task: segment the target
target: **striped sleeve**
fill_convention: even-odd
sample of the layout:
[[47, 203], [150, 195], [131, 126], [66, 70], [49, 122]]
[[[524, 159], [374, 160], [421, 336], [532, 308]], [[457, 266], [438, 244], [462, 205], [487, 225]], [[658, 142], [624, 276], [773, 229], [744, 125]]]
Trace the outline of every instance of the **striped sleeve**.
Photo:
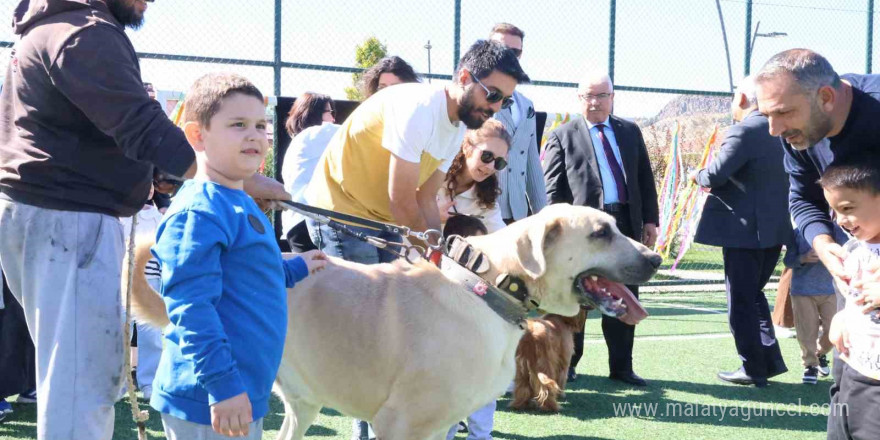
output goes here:
[[156, 258], [151, 258], [147, 263], [144, 272], [145, 277], [149, 279], [156, 279], [161, 278], [161, 271], [159, 263]]

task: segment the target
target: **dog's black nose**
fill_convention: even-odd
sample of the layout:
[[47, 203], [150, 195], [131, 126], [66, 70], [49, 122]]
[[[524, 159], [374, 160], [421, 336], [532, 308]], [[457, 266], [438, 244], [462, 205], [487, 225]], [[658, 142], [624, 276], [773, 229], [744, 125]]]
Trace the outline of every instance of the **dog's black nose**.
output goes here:
[[656, 269], [660, 267], [663, 261], [663, 258], [659, 254], [651, 252], [651, 255], [648, 256], [648, 259], [653, 267], [654, 268]]

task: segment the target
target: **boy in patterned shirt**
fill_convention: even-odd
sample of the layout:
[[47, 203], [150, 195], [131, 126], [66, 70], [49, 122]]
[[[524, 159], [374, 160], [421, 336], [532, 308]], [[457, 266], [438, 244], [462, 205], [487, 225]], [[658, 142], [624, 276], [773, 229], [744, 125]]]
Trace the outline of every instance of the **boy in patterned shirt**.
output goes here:
[[842, 290], [846, 300], [846, 306], [836, 314], [830, 327], [830, 339], [840, 353], [840, 359], [845, 362], [839, 381], [839, 390], [833, 397], [828, 423], [828, 439], [880, 438], [880, 308], [880, 235], [880, 163], [862, 159], [859, 163], [850, 163], [830, 166], [819, 181], [830, 207], [834, 211], [837, 223], [854, 237], [843, 246], [845, 251], [844, 268], [851, 278], [848, 288]]

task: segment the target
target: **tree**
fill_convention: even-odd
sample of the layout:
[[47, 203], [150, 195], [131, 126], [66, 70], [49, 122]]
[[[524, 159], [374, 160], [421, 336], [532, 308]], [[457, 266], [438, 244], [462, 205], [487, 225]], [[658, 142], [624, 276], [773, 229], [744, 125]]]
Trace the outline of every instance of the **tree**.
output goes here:
[[[355, 57], [356, 63], [356, 67], [366, 70], [374, 65], [387, 54], [387, 46], [381, 43], [375, 36], [371, 36], [360, 45], [356, 47], [356, 53]], [[360, 101], [364, 99], [358, 88], [358, 84], [363, 76], [363, 72], [352, 73], [353, 81], [353, 87], [346, 87], [345, 91], [348, 100]]]

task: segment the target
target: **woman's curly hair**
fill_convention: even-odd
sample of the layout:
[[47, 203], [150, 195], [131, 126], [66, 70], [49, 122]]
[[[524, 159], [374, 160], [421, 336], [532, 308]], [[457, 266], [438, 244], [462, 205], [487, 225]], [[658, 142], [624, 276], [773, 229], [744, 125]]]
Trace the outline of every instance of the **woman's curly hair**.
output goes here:
[[[481, 128], [474, 130], [468, 130], [459, 152], [453, 160], [445, 178], [446, 188], [451, 199], [454, 199], [455, 191], [458, 181], [463, 174], [468, 172], [466, 162], [467, 156], [476, 146], [485, 142], [491, 138], [497, 138], [503, 140], [509, 148], [512, 141], [511, 137], [501, 122], [495, 119], [488, 119]], [[475, 182], [475, 192], [479, 205], [486, 209], [491, 209], [495, 204], [501, 192], [498, 181], [497, 172], [481, 182]]]

